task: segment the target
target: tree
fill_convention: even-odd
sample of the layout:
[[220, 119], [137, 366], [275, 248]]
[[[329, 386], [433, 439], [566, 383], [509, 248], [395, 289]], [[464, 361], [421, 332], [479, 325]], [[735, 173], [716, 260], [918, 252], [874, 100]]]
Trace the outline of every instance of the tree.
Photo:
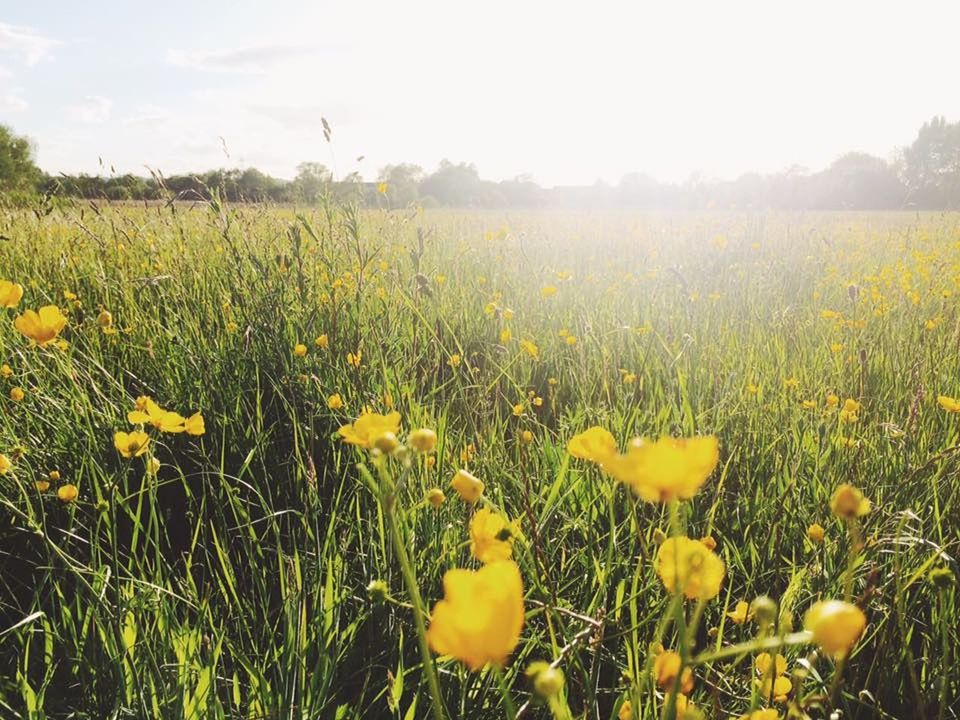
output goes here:
[[388, 196], [393, 207], [401, 207], [409, 205], [417, 201], [419, 194], [418, 188], [424, 176], [424, 171], [420, 166], [408, 163], [403, 163], [395, 165], [388, 165], [381, 170], [377, 181], [386, 183]]
[[903, 151], [903, 175], [910, 192], [910, 202], [922, 208], [960, 208], [960, 122], [949, 124], [941, 115], [922, 125], [915, 142]]
[[323, 165], [316, 162], [302, 162], [297, 167], [297, 174], [291, 184], [291, 195], [295, 200], [311, 204], [317, 203], [324, 190], [331, 182], [333, 174]]
[[33, 147], [27, 138], [15, 135], [11, 128], [0, 124], [0, 194], [17, 194], [30, 193], [34, 191], [41, 178], [41, 174], [33, 159]]
[[454, 164], [448, 160], [444, 159], [437, 170], [422, 181], [419, 189], [421, 197], [430, 197], [442, 205], [460, 207], [480, 205], [483, 195], [483, 189], [482, 182], [474, 165], [465, 163]]

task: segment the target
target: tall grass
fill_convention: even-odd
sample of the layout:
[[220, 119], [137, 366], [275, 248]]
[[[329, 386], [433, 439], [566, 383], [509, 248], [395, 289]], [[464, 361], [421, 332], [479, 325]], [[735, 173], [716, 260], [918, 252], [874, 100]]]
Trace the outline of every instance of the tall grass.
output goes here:
[[[669, 529], [665, 508], [643, 502], [564, 450], [568, 438], [592, 424], [604, 425], [618, 437], [713, 434], [721, 440], [721, 467], [681, 516], [691, 537], [712, 536], [728, 569], [722, 592], [705, 610], [693, 649], [706, 654], [752, 638], [756, 628], [725, 617], [738, 600], [769, 594], [799, 629], [802, 613], [816, 598], [841, 596], [851, 548], [844, 524], [830, 516], [828, 498], [841, 481], [860, 486], [876, 507], [864, 522], [865, 544], [853, 548], [854, 594], [868, 614], [869, 630], [842, 670], [804, 645], [785, 650], [798, 690], [791, 701], [814, 717], [958, 717], [960, 611], [955, 581], [930, 582], [930, 570], [958, 568], [958, 417], [938, 408], [936, 396], [960, 394], [960, 216], [546, 213], [363, 211], [335, 204], [308, 211], [213, 204], [105, 208], [91, 204], [6, 212], [0, 219], [0, 277], [24, 284], [23, 309], [54, 303], [69, 311], [65, 350], [31, 348], [0, 310], [0, 358], [14, 373], [0, 382], [0, 448], [15, 464], [0, 480], [0, 717], [288, 718], [423, 717], [431, 708], [407, 595], [382, 509], [355, 469], [361, 454], [337, 441], [335, 431], [365, 408], [400, 410], [405, 428], [433, 427], [440, 437], [435, 466], [419, 459], [400, 491], [400, 531], [426, 604], [438, 600], [444, 571], [471, 565], [464, 504], [452, 497], [436, 511], [422, 498], [465, 465], [486, 483], [488, 496], [523, 528], [515, 551], [526, 585], [527, 624], [503, 680], [526, 716], [547, 716], [522, 672], [532, 660], [559, 660], [575, 717], [613, 718], [641, 674], [669, 599], [654, 570], [657, 531]], [[155, 436], [158, 473], [117, 455], [111, 440], [140, 394], [180, 412], [203, 409], [207, 434]], [[693, 700], [709, 717], [738, 717], [754, 700], [752, 655], [722, 656], [698, 668]], [[502, 717], [504, 701], [495, 675], [438, 660], [442, 703], [452, 718]], [[68, 505], [34, 485], [54, 469], [81, 490]], [[863, 403], [858, 423], [842, 423], [825, 401], [828, 392]], [[119, 333], [105, 335], [95, 320], [101, 307], [110, 310]], [[817, 521], [828, 531], [822, 546], [807, 540], [806, 528]], [[380, 602], [365, 591], [371, 580], [384, 580], [390, 593]], [[537, 360], [520, 348], [521, 339], [539, 346]], [[341, 393], [345, 408], [327, 408], [332, 393]], [[7, 398], [14, 386], [27, 390], [21, 403]], [[359, 369], [345, 358], [361, 351]]]

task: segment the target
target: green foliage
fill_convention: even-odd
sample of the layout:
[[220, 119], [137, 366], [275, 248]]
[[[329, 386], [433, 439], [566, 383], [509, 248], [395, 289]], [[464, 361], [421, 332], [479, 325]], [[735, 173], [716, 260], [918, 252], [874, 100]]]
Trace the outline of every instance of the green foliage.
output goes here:
[[40, 172], [33, 160], [33, 149], [30, 142], [27, 138], [15, 135], [11, 128], [5, 125], [0, 125], [0, 196], [5, 195], [22, 197], [32, 193], [40, 177]]

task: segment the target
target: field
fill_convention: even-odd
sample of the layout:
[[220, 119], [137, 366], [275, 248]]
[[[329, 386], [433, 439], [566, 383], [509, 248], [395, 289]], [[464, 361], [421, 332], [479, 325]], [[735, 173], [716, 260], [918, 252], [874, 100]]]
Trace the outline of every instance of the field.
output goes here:
[[[0, 278], [23, 286], [22, 299], [0, 285], [0, 409], [0, 718], [738, 717], [955, 718], [960, 714], [960, 609], [955, 558], [960, 537], [960, 328], [960, 216], [952, 214], [673, 214], [364, 210], [333, 204], [306, 210], [212, 203], [114, 207], [71, 203], [0, 215]], [[15, 319], [48, 304], [60, 307], [66, 322], [48, 331]]]

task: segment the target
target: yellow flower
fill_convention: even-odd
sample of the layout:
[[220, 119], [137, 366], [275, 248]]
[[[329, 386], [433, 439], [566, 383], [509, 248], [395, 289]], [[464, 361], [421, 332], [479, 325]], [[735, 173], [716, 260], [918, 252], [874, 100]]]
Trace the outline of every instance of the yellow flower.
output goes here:
[[742, 624], [748, 620], [751, 616], [748, 603], [744, 601], [739, 601], [734, 610], [726, 613], [727, 617], [735, 624]]
[[539, 349], [537, 345], [530, 341], [526, 340], [522, 340], [520, 344], [522, 351], [534, 360], [539, 359]]
[[844, 402], [843, 406], [840, 413], [840, 419], [845, 422], [850, 423], [856, 423], [858, 420], [858, 413], [861, 407], [860, 403], [848, 397]]
[[131, 424], [150, 425], [163, 432], [180, 433], [185, 431], [185, 418], [177, 413], [163, 409], [149, 397], [141, 396], [137, 401], [136, 408], [127, 415], [128, 420]]
[[556, 294], [558, 290], [556, 286], [548, 285], [541, 288], [540, 293], [541, 297], [546, 298], [551, 297]]
[[634, 373], [628, 373], [630, 372], [624, 374], [622, 380], [624, 384], [630, 385], [636, 383], [637, 375]]
[[831, 512], [836, 516], [848, 519], [864, 516], [870, 512], [871, 504], [869, 500], [865, 498], [860, 490], [849, 484], [844, 483], [837, 487], [830, 501]]
[[813, 633], [813, 641], [826, 652], [838, 658], [849, 652], [859, 639], [866, 627], [866, 617], [860, 608], [850, 603], [837, 600], [828, 600], [816, 603], [807, 612], [804, 619], [804, 628]]
[[148, 460], [147, 467], [147, 471], [149, 475], [155, 475], [159, 471], [161, 466], [161, 462], [156, 457], [152, 457]]
[[4, 475], [7, 474], [13, 465], [12, 461], [4, 454], [0, 453], [0, 475]]
[[633, 714], [632, 703], [628, 700], [624, 701], [619, 710], [618, 715], [618, 720], [632, 720]]
[[598, 464], [602, 464], [611, 457], [616, 455], [618, 450], [615, 438], [608, 430], [599, 426], [594, 426], [570, 439], [567, 446], [568, 453], [574, 457], [591, 461]]
[[654, 442], [648, 442], [642, 439], [632, 441], [626, 454], [610, 457], [603, 464], [604, 469], [616, 479], [628, 485], [639, 497], [650, 502], [667, 502], [671, 500], [692, 498], [713, 471], [719, 459], [717, 439], [713, 435], [686, 439], [662, 438]]
[[799, 387], [800, 384], [798, 379], [794, 376], [792, 376], [784, 380], [784, 386], [787, 388], [795, 389]]
[[756, 656], [754, 663], [757, 673], [761, 675], [765, 675], [774, 674], [778, 676], [784, 674], [787, 668], [787, 662], [785, 657], [778, 653], [773, 659], [768, 652], [763, 652]]
[[938, 404], [949, 413], [960, 413], [960, 401], [954, 398], [947, 396], [941, 395], [937, 397]]
[[300, 358], [305, 357], [307, 353], [307, 346], [301, 343], [297, 343], [294, 347], [293, 351], [295, 356]]
[[329, 409], [334, 410], [338, 410], [344, 407], [344, 403], [340, 394], [339, 393], [335, 393], [328, 396], [327, 401], [327, 405]]
[[358, 349], [356, 353], [347, 353], [346, 360], [347, 358], [347, 363], [355, 368], [359, 368], [361, 366], [362, 358], [362, 351]]
[[825, 535], [825, 531], [823, 527], [817, 523], [812, 523], [807, 529], [806, 533], [808, 538], [814, 543], [818, 544], [823, 542]]
[[436, 433], [432, 429], [426, 428], [420, 428], [411, 432], [408, 439], [410, 446], [416, 451], [422, 453], [427, 453], [431, 452], [435, 449], [438, 439]]
[[524, 430], [521, 434], [521, 441], [525, 444], [529, 444], [533, 442], [534, 438], [532, 431], [528, 430]]
[[826, 404], [831, 408], [839, 406], [839, 397], [833, 393], [829, 393], [826, 397]]
[[451, 354], [447, 362], [447, 363], [451, 368], [455, 368], [459, 367], [462, 361], [462, 358], [460, 354]]
[[454, 569], [447, 572], [443, 577], [444, 597], [434, 606], [427, 636], [431, 649], [442, 655], [451, 655], [465, 663], [471, 670], [478, 671], [489, 663], [502, 666], [518, 643], [524, 622], [523, 585], [518, 566], [512, 561], [490, 563], [477, 571]]
[[504, 517], [492, 511], [488, 508], [483, 508], [473, 515], [469, 527], [471, 553], [484, 564], [505, 560], [509, 560], [512, 556], [512, 546], [518, 530], [516, 523], [508, 523]]
[[512, 406], [512, 414], [518, 417], [522, 415], [524, 411], [524, 407], [523, 403], [518, 403]]
[[769, 709], [763, 709], [752, 711], [751, 713], [740, 716], [739, 720], [780, 720], [780, 715], [776, 710], [768, 708]]
[[500, 333], [500, 344], [507, 345], [511, 341], [512, 337], [512, 331], [508, 328], [504, 328]]
[[484, 488], [484, 483], [466, 470], [461, 469], [456, 473], [450, 484], [463, 500], [471, 504], [475, 503], [479, 499], [483, 492]]
[[6, 280], [0, 280], [0, 307], [7, 308], [13, 308], [17, 306], [22, 298], [23, 294], [23, 287], [16, 283]]
[[688, 667], [681, 672], [682, 661], [681, 657], [676, 651], [666, 650], [657, 654], [654, 660], [653, 671], [657, 683], [662, 689], [672, 690], [677, 676], [681, 674], [680, 691], [687, 694], [693, 690], [694, 682], [692, 669]]
[[20, 333], [36, 343], [41, 347], [45, 347], [54, 341], [66, 325], [67, 320], [58, 307], [54, 305], [40, 307], [39, 311], [28, 310], [14, 320], [15, 327]]
[[66, 504], [73, 502], [77, 499], [79, 492], [77, 487], [73, 484], [68, 483], [57, 489], [57, 496], [60, 501]]
[[13, 371], [9, 365], [5, 363], [0, 368], [0, 377], [7, 378], [11, 377], [13, 375]]
[[107, 309], [102, 309], [97, 318], [98, 325], [102, 328], [109, 328], [113, 323], [113, 318], [111, 313]]
[[50, 481], [43, 479], [35, 482], [35, 487], [38, 492], [43, 493], [47, 492], [50, 486]]
[[314, 341], [316, 346], [321, 349], [326, 349], [329, 344], [328, 336], [325, 334], [321, 334]]
[[446, 498], [445, 494], [438, 488], [432, 488], [426, 493], [426, 498], [434, 508], [438, 508], [442, 505]]
[[386, 415], [366, 411], [353, 423], [340, 427], [338, 433], [346, 443], [369, 449], [373, 447], [380, 438], [389, 433], [395, 436], [399, 434], [401, 417], [399, 412], [392, 412]]
[[115, 447], [124, 458], [130, 458], [142, 456], [146, 451], [149, 443], [149, 437], [145, 432], [139, 431], [133, 431], [129, 433], [123, 432], [116, 432], [114, 438], [114, 443]]
[[759, 387], [753, 383], [748, 383], [746, 387], [746, 391], [750, 394], [756, 395], [759, 391]]
[[810, 400], [805, 400], [801, 402], [803, 409], [816, 409], [817, 405], [816, 401]]
[[725, 574], [724, 562], [700, 542], [683, 536], [666, 539], [660, 546], [657, 562], [657, 572], [667, 590], [671, 592], [681, 592], [689, 599], [709, 600], [718, 594]]
[[204, 419], [201, 413], [199, 411], [184, 420], [184, 428], [187, 434], [197, 436], [203, 435], [205, 432], [205, 426]]
[[57, 470], [51, 470], [48, 474], [49, 480], [56, 482], [61, 479], [61, 473]]
[[9, 397], [14, 402], [20, 402], [25, 398], [25, 393], [23, 389], [19, 387], [15, 387], [10, 390]]

